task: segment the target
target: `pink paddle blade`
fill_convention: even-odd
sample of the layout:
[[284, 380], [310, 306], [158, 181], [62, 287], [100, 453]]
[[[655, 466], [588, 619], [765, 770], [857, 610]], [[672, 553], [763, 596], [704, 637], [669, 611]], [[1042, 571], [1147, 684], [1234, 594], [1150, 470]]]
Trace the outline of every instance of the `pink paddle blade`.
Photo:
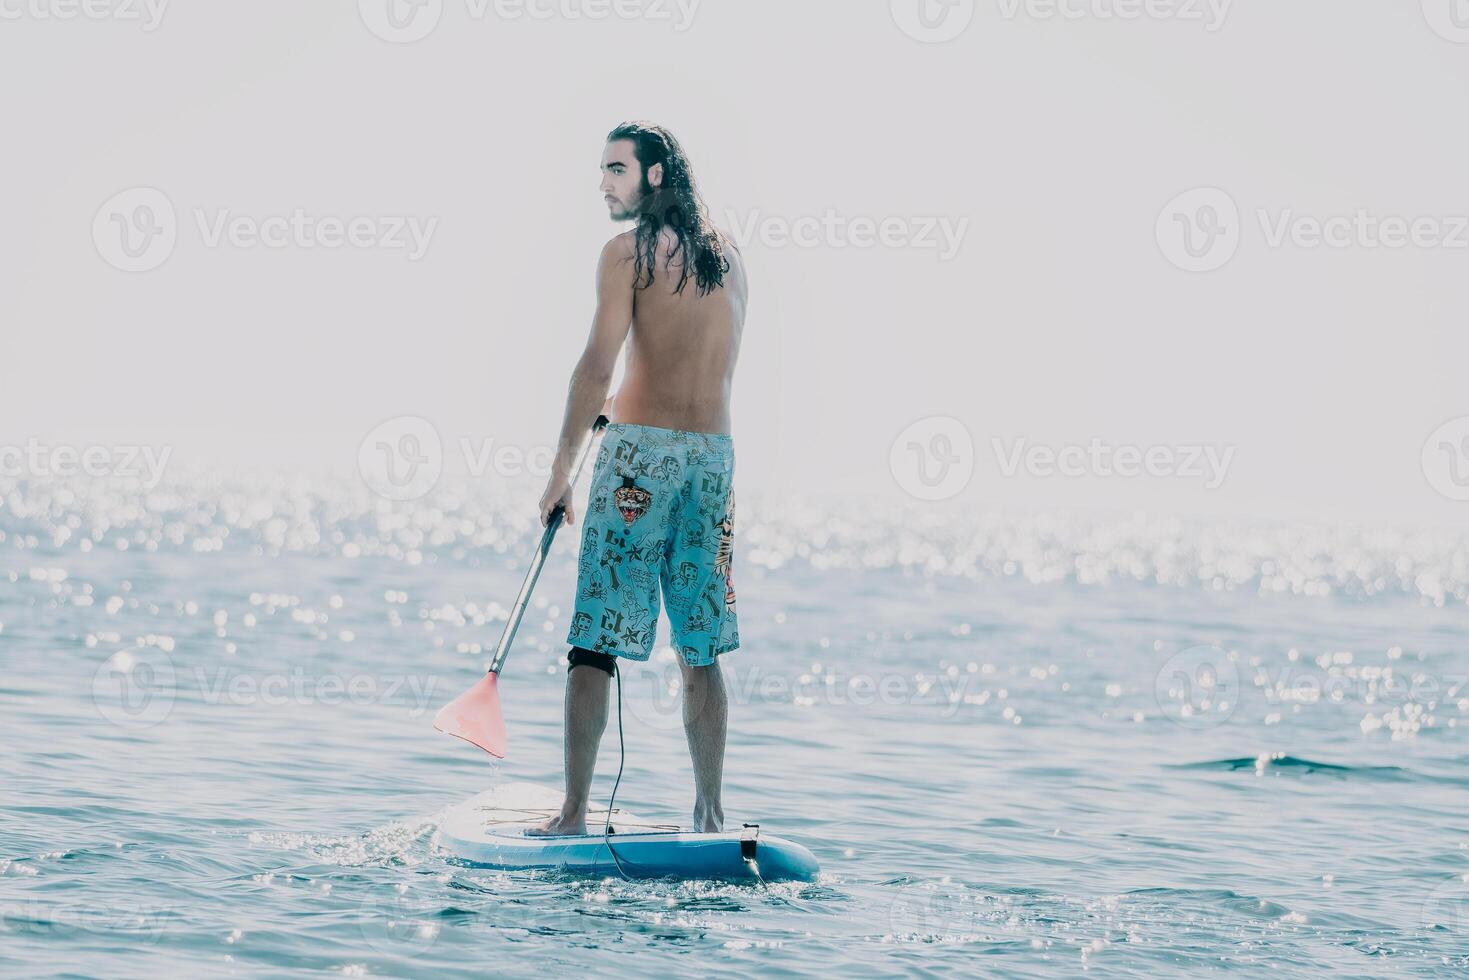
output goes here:
[[497, 690], [498, 673], [490, 671], [471, 688], [441, 709], [435, 717], [434, 724], [436, 729], [464, 740], [499, 758], [506, 758], [507, 732]]

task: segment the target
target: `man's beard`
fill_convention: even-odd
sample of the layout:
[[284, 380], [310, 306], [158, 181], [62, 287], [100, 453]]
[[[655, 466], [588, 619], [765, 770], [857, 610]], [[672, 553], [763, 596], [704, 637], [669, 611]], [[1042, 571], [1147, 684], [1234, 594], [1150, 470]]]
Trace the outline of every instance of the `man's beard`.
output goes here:
[[643, 205], [652, 191], [651, 186], [645, 184], [636, 197], [625, 206], [619, 200], [610, 211], [610, 218], [614, 221], [627, 221], [636, 220], [642, 215]]

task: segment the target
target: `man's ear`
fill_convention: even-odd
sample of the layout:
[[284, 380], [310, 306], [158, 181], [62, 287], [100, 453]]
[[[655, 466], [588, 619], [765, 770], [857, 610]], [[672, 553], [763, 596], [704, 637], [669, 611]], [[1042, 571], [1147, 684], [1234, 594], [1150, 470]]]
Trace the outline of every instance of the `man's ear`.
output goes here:
[[664, 171], [663, 164], [657, 163], [648, 169], [647, 176], [647, 180], [650, 186], [657, 188], [661, 187]]

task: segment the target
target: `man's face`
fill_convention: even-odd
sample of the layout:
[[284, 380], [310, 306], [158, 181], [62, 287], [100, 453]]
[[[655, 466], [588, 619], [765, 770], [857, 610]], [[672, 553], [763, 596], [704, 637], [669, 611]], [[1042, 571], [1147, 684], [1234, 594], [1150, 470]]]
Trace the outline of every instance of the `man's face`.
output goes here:
[[662, 176], [662, 164], [655, 164], [648, 174], [645, 182], [642, 168], [636, 157], [633, 141], [629, 140], [615, 140], [606, 145], [601, 163], [602, 177], [600, 189], [608, 206], [611, 219], [615, 221], [631, 220], [636, 217], [640, 205], [649, 188], [659, 186]]

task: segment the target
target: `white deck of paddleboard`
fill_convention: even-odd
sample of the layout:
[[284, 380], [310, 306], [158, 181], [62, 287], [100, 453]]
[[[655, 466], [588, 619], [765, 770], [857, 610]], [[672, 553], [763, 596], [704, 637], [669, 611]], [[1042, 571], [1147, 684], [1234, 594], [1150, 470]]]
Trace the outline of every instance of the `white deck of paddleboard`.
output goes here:
[[[570, 840], [601, 839], [608, 809], [595, 803], [589, 806], [587, 820], [588, 834], [556, 837], [525, 837], [525, 829], [541, 824], [558, 813], [563, 799], [563, 792], [541, 784], [518, 782], [488, 790], [450, 809], [441, 824], [441, 836], [459, 841], [504, 844], [522, 842], [538, 847], [551, 840]], [[737, 831], [720, 834], [694, 834], [673, 824], [659, 823], [636, 815], [617, 806], [612, 813], [613, 838], [620, 839], [651, 834], [666, 837], [677, 835], [700, 838], [740, 837]]]
[[[562, 792], [541, 784], [513, 783], [493, 788], [449, 809], [440, 825], [439, 844], [454, 857], [473, 864], [504, 869], [560, 868], [582, 872], [604, 873], [610, 870], [687, 877], [757, 877], [769, 872], [772, 879], [788, 877], [813, 878], [820, 867], [810, 851], [793, 842], [742, 828], [718, 833], [697, 833], [669, 824], [659, 824], [618, 807], [612, 811], [613, 834], [604, 839], [603, 828], [608, 813], [604, 806], [589, 807], [587, 835], [526, 836], [525, 829], [539, 824], [560, 811]], [[746, 861], [740, 842], [747, 837], [759, 837], [756, 861]]]

